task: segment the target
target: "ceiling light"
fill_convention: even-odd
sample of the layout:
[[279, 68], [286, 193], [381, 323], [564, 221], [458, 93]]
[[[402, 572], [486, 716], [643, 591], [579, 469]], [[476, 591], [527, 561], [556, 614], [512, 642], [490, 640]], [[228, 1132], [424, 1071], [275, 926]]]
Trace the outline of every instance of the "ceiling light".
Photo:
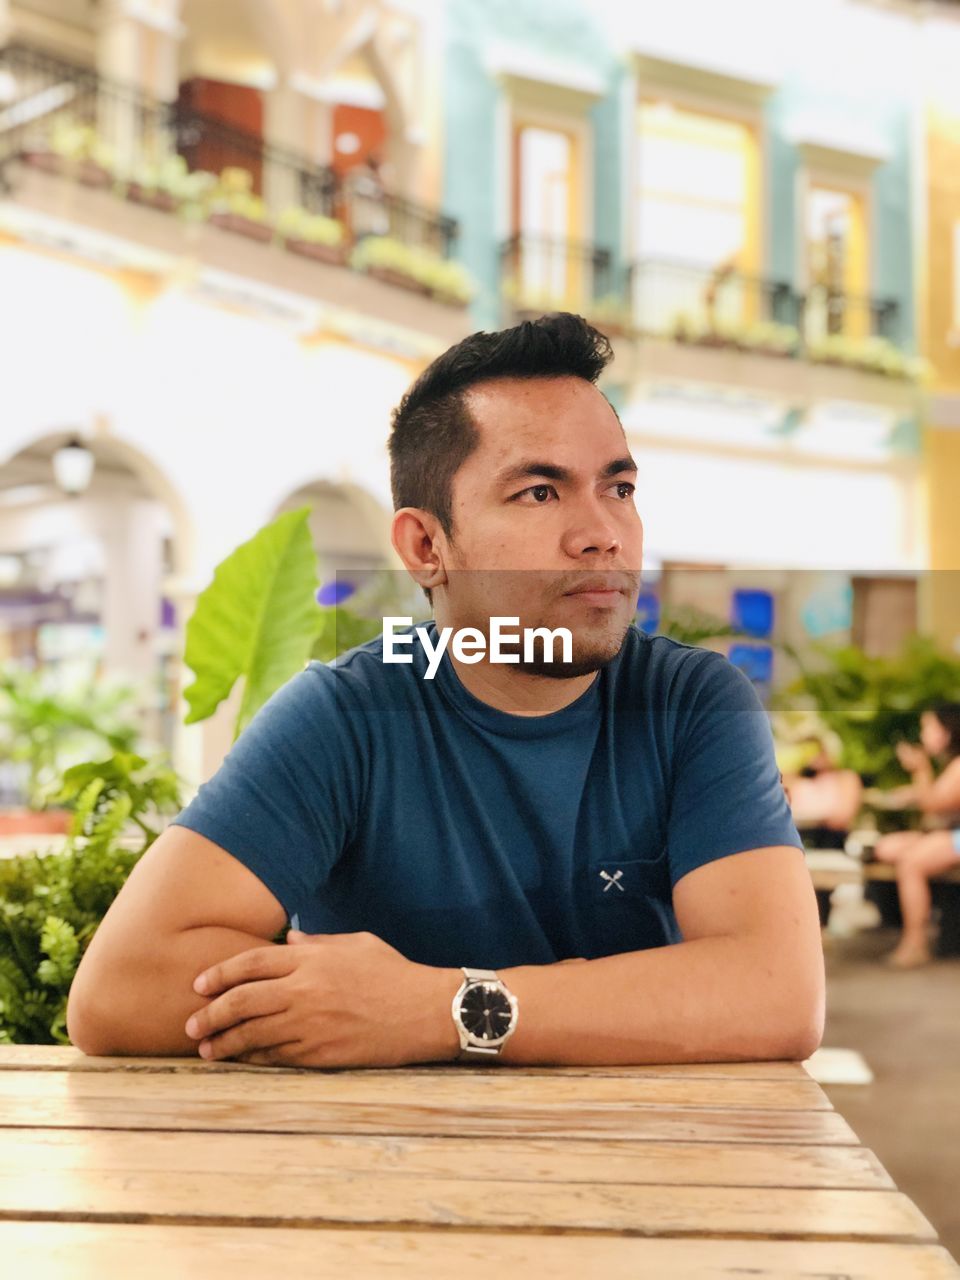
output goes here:
[[53, 456], [53, 469], [57, 484], [62, 491], [71, 496], [76, 496], [88, 489], [94, 466], [94, 455], [77, 436], [73, 436], [66, 445], [56, 450]]

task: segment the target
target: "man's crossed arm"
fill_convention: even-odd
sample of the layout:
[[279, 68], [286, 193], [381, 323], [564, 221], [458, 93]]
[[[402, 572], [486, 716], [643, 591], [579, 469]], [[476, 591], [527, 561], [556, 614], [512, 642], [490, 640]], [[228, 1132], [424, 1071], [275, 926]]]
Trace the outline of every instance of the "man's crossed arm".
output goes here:
[[[462, 971], [417, 964], [371, 933], [289, 937], [286, 946], [269, 943], [286, 922], [283, 908], [252, 872], [216, 845], [186, 828], [172, 826], [143, 857], [108, 913], [81, 964], [70, 995], [67, 1026], [74, 1043], [87, 1053], [223, 1056], [260, 1064], [326, 1067], [369, 1066], [452, 1060], [460, 1049], [450, 1010]], [[799, 849], [780, 847], [747, 851], [712, 862], [686, 875], [674, 889], [674, 907], [684, 942], [595, 960], [501, 969], [498, 974], [519, 999], [519, 1022], [501, 1057], [505, 1063], [587, 1065], [807, 1057], [821, 1041], [824, 1012], [823, 961], [814, 893]], [[208, 922], [214, 903], [219, 922]]]

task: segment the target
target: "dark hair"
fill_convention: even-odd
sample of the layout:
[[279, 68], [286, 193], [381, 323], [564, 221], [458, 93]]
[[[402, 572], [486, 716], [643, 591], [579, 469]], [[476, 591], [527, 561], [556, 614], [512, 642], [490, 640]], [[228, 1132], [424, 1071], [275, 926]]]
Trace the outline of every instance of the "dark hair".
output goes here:
[[960, 703], [951, 702], [946, 700], [937, 700], [929, 704], [925, 709], [935, 715], [949, 735], [949, 741], [947, 752], [951, 759], [960, 754]]
[[479, 442], [477, 427], [466, 406], [464, 392], [477, 384], [501, 378], [550, 378], [572, 376], [594, 383], [614, 356], [608, 339], [581, 317], [561, 311], [497, 332], [478, 331], [462, 340], [433, 361], [414, 382], [392, 414], [392, 428], [388, 445], [391, 463], [391, 486], [395, 510], [409, 505], [435, 514], [447, 536], [452, 536], [452, 483], [454, 475]]

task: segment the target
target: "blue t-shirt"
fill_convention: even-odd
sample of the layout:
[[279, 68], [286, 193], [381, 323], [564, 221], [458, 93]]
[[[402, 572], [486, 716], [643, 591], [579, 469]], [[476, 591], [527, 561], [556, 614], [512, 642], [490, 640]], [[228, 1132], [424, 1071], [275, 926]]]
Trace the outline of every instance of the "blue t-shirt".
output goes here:
[[467, 692], [446, 654], [434, 679], [425, 680], [425, 650], [414, 640], [411, 665], [383, 664], [380, 636], [328, 665], [314, 660], [269, 699], [237, 740], [218, 771], [174, 821], [208, 837], [251, 869], [274, 894], [296, 926], [310, 933], [373, 932], [414, 961], [436, 966], [497, 968], [606, 956], [680, 941], [671, 894], [676, 881], [707, 862], [755, 847], [801, 844], [779, 780], [768, 720], [751, 682], [721, 655], [630, 628], [621, 651], [575, 702], [552, 714], [527, 718], [497, 710]]

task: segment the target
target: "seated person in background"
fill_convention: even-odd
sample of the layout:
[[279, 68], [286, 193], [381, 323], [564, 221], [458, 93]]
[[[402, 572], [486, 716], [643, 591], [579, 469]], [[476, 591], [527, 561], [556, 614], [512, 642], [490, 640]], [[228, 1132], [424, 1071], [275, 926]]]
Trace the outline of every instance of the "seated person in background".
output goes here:
[[[895, 864], [903, 925], [901, 941], [888, 962], [902, 968], [928, 963], [931, 957], [928, 935], [931, 912], [930, 878], [960, 865], [960, 704], [939, 702], [921, 713], [921, 745], [899, 743], [897, 749], [898, 760], [911, 775], [911, 783], [887, 795], [887, 807], [919, 808], [928, 830], [895, 832], [881, 837], [875, 849], [877, 860]], [[942, 772], [935, 778], [931, 756], [945, 760]]]
[[808, 847], [843, 849], [845, 836], [853, 825], [862, 805], [863, 784], [859, 775], [852, 770], [839, 768], [821, 738], [807, 740], [816, 753], [804, 769], [797, 773], [785, 775], [783, 780], [788, 794], [794, 820]]

